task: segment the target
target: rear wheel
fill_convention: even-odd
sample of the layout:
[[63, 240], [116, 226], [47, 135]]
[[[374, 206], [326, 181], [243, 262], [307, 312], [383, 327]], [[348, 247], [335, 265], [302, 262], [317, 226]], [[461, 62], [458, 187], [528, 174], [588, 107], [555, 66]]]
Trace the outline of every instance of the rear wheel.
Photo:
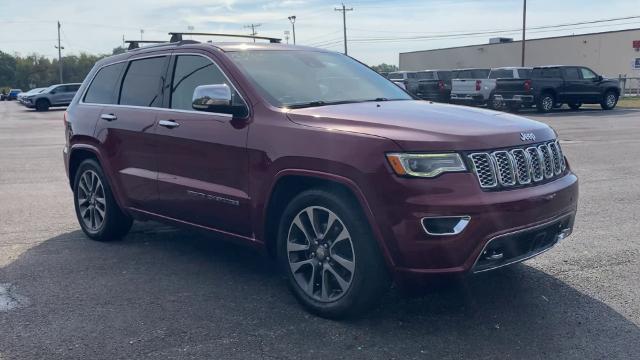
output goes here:
[[334, 318], [357, 315], [371, 308], [390, 285], [383, 260], [368, 225], [358, 206], [346, 198], [327, 191], [318, 189], [305, 191], [294, 198], [285, 209], [280, 223], [278, 241], [278, 257], [287, 276], [290, 289], [301, 304], [311, 312], [323, 317]]
[[36, 101], [35, 107], [37, 111], [48, 111], [50, 104], [48, 100], [44, 99], [40, 99]]
[[132, 219], [121, 211], [114, 198], [100, 165], [94, 159], [87, 159], [81, 163], [75, 175], [73, 190], [76, 214], [80, 225], [84, 233], [92, 239], [100, 241], [106, 241], [119, 239], [124, 236], [128, 232], [132, 225]]
[[554, 109], [555, 102], [555, 98], [552, 94], [548, 93], [545, 93], [541, 94], [538, 100], [537, 106], [537, 110], [540, 112], [545, 112], [543, 113], [549, 112]]
[[569, 103], [568, 106], [573, 110], [579, 110], [582, 105], [582, 103], [578, 102], [576, 103]]
[[601, 103], [601, 105], [602, 109], [606, 110], [610, 110], [614, 109], [617, 104], [619, 98], [617, 93], [613, 91], [610, 91], [606, 92]]
[[492, 95], [487, 103], [487, 107], [494, 110], [498, 110], [504, 107], [503, 101], [499, 99], [497, 99]]

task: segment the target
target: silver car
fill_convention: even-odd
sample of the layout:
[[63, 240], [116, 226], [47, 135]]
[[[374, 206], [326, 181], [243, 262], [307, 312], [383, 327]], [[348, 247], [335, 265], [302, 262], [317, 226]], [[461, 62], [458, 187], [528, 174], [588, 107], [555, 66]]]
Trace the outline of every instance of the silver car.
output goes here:
[[78, 90], [81, 84], [79, 83], [72, 83], [68, 84], [62, 84], [52, 85], [40, 93], [23, 97], [24, 105], [30, 108], [34, 108], [38, 111], [46, 111], [53, 106], [68, 106]]

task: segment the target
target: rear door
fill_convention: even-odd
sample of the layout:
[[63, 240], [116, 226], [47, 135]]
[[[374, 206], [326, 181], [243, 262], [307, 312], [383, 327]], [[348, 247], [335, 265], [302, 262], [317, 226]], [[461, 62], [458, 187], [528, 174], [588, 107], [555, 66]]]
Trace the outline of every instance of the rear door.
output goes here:
[[158, 178], [160, 213], [165, 216], [222, 231], [250, 237], [253, 233], [249, 222], [250, 206], [248, 192], [248, 156], [246, 146], [249, 124], [247, 120], [233, 118], [230, 114], [206, 112], [192, 109], [193, 94], [196, 87], [202, 85], [227, 84], [232, 90], [233, 101], [238, 105], [245, 102], [229, 79], [207, 53], [183, 53], [174, 55], [169, 70], [169, 82], [166, 88], [166, 109], [160, 113], [156, 130], [156, 149], [159, 171]]
[[166, 70], [169, 60], [169, 55], [147, 56], [143, 58], [133, 59], [126, 64], [122, 81], [118, 91], [117, 104], [108, 104], [103, 107], [96, 128], [96, 137], [102, 142], [103, 151], [111, 168], [114, 181], [124, 198], [126, 206], [141, 210], [153, 211], [157, 208], [154, 201], [157, 197], [157, 170], [156, 145], [153, 138], [158, 109], [162, 108], [162, 89]]
[[576, 67], [567, 67], [563, 69], [564, 80], [565, 80], [564, 86], [562, 89], [563, 97], [563, 101], [571, 103], [576, 103], [580, 102], [585, 101], [585, 97], [588, 97], [587, 93], [589, 85], [582, 77], [580, 72], [580, 68]]

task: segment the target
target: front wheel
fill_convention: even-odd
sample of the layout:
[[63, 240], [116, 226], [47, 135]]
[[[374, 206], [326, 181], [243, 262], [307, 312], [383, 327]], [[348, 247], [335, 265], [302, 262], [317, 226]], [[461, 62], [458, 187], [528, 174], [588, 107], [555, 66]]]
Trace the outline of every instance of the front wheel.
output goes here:
[[50, 104], [48, 100], [44, 99], [37, 100], [35, 107], [37, 111], [48, 111]]
[[618, 100], [618, 94], [613, 91], [607, 91], [609, 92], [605, 93], [604, 97], [601, 103], [601, 108], [605, 110], [610, 110], [614, 109], [617, 104]]
[[73, 190], [75, 207], [77, 218], [83, 231], [89, 238], [100, 241], [106, 241], [119, 239], [124, 236], [128, 232], [132, 225], [132, 219], [122, 212], [115, 200], [100, 165], [94, 159], [87, 159], [81, 163], [75, 175]]
[[389, 286], [388, 278], [382, 257], [367, 222], [358, 206], [346, 196], [341, 196], [331, 192], [317, 189], [305, 191], [294, 198], [286, 208], [281, 219], [278, 240], [278, 255], [283, 268], [287, 275], [289, 287], [299, 302], [312, 313], [329, 318], [340, 318], [359, 314], [371, 308]]

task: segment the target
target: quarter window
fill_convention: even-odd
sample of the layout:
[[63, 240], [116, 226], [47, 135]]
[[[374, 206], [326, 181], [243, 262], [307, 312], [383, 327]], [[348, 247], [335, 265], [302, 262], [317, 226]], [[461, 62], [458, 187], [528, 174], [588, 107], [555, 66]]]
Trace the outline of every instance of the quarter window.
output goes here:
[[161, 84], [165, 71], [166, 61], [166, 57], [158, 57], [156, 58], [151, 58], [131, 61], [122, 84], [120, 96], [120, 104], [125, 105], [157, 107], [161, 106]]
[[106, 66], [99, 70], [89, 87], [83, 102], [90, 103], [111, 104], [115, 104], [117, 100], [116, 93], [116, 88], [122, 71], [126, 63], [118, 63], [112, 65]]
[[[210, 60], [202, 56], [190, 55], [179, 55], [176, 59], [171, 91], [171, 99], [170, 108], [184, 110], [194, 110], [192, 106], [193, 93], [196, 87], [202, 85], [225, 84], [231, 87], [231, 85], [217, 66]], [[237, 94], [233, 91], [232, 97], [234, 105], [241, 105], [242, 102]]]

